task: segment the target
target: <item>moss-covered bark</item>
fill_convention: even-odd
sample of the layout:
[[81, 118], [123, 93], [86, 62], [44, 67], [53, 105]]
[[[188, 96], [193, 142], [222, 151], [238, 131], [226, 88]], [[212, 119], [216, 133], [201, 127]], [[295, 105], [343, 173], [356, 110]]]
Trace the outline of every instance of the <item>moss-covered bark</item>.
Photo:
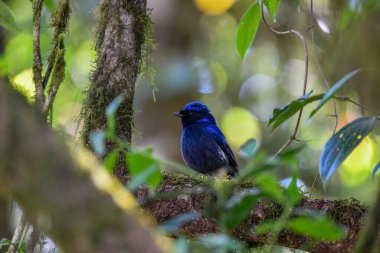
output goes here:
[[[298, 235], [289, 231], [285, 230], [280, 233], [275, 244], [295, 249], [302, 249], [309, 252], [322, 253], [347, 253], [352, 252], [363, 224], [367, 208], [357, 201], [352, 199], [342, 200], [329, 200], [305, 198], [297, 208], [318, 211], [326, 214], [335, 220], [338, 224], [342, 224], [347, 230], [347, 235], [343, 240], [330, 242], [322, 241], [315, 241], [305, 236]], [[208, 213], [207, 208], [215, 206], [212, 201], [215, 201], [210, 196], [212, 193], [200, 182], [194, 180], [182, 175], [170, 174], [166, 174], [157, 191], [160, 194], [166, 193], [166, 198], [142, 201], [144, 207], [156, 218], [157, 222], [162, 223], [181, 214], [197, 211], [203, 213]], [[281, 214], [282, 210], [281, 206], [273, 201], [261, 200], [255, 207], [247, 219], [243, 222], [235, 227], [232, 232], [233, 236], [253, 247], [257, 247], [266, 243], [270, 237], [270, 234], [258, 235], [254, 232], [256, 227], [266, 221], [279, 218]], [[211, 217], [204, 216], [187, 223], [183, 227], [183, 232], [192, 237], [198, 236], [203, 234], [220, 232], [217, 222]], [[184, 193], [169, 198], [171, 192], [180, 191]], [[144, 192], [140, 192], [139, 197], [140, 200], [144, 199]]]
[[[104, 128], [106, 123], [105, 109], [119, 94], [124, 94], [124, 100], [118, 110], [116, 117], [116, 134], [129, 142], [131, 141], [132, 128], [133, 122], [133, 105], [135, 85], [142, 59], [142, 49], [145, 43], [146, 27], [150, 25], [149, 17], [147, 13], [146, 4], [145, 0], [136, 1], [128, 0], [103, 0], [98, 11], [98, 27], [97, 27], [95, 48], [97, 55], [95, 69], [91, 75], [91, 84], [87, 91], [82, 111], [82, 115], [84, 122], [82, 137], [85, 145], [89, 147], [89, 135], [91, 131]], [[119, 161], [115, 169], [115, 175], [122, 181], [126, 181], [126, 171], [124, 159], [121, 155]], [[112, 142], [108, 146], [108, 150], [112, 149]]]

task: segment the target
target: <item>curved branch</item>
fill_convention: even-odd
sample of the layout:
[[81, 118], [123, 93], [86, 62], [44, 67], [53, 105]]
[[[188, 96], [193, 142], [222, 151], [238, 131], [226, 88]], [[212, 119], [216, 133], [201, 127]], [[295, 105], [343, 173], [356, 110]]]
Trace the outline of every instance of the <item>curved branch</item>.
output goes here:
[[[286, 31], [279, 31], [274, 28], [268, 24], [265, 18], [264, 11], [264, 6], [263, 1], [265, 0], [261, 0], [260, 3], [261, 18], [264, 24], [274, 33], [278, 35], [293, 35], [297, 36], [302, 43], [304, 48], [305, 58], [305, 70], [303, 88], [303, 95], [305, 95], [306, 94], [307, 86], [309, 58], [308, 49], [305, 38], [304, 37], [300, 32], [296, 30], [290, 29]], [[280, 154], [295, 140], [297, 140], [296, 137], [299, 128], [301, 117], [302, 117], [303, 109], [301, 109], [298, 115], [297, 121], [293, 132], [291, 136], [285, 144], [275, 153], [274, 157], [278, 156]]]

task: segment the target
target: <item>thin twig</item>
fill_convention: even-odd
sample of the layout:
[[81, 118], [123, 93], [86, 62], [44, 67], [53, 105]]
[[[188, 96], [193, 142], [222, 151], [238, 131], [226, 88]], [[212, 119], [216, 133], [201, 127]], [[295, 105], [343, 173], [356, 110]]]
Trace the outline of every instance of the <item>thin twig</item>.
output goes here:
[[[305, 38], [304, 37], [300, 32], [296, 30], [290, 29], [286, 31], [279, 31], [269, 25], [266, 20], [264, 14], [264, 9], [263, 0], [261, 0], [260, 3], [261, 14], [261, 18], [264, 24], [274, 33], [278, 35], [291, 35], [291, 34], [295, 35], [300, 39], [303, 44], [305, 56], [305, 71], [303, 89], [303, 95], [307, 94], [306, 93], [307, 86], [308, 70], [309, 59], [308, 50]], [[286, 143], [279, 149], [273, 157], [275, 157], [282, 153], [295, 139], [296, 141], [296, 136], [298, 132], [299, 127], [301, 118], [302, 116], [303, 110], [302, 108], [299, 112], [298, 117], [293, 133]]]
[[[317, 49], [315, 45], [314, 26], [314, 15], [313, 0], [310, 0], [310, 27], [311, 39], [312, 47], [315, 59], [316, 65], [323, 81], [328, 90], [330, 89], [330, 86], [326, 78], [319, 62], [318, 53]], [[332, 135], [333, 134], [335, 134], [338, 124], [339, 118], [338, 118], [336, 102], [333, 99], [334, 114], [332, 115], [335, 119], [335, 123], [333, 131]], [[319, 173], [316, 173], [316, 175], [313, 181], [310, 191], [310, 197], [312, 196]]]
[[[49, 88], [47, 97], [43, 106], [42, 111], [43, 114], [46, 115], [51, 107], [54, 100], [57, 92], [64, 78], [65, 63], [64, 60], [64, 54], [63, 37], [59, 47], [63, 48], [62, 49], [58, 51], [56, 57], [53, 70], [53, 75], [52, 82]], [[60, 46], [61, 44], [62, 42], [62, 46]]]
[[[315, 59], [316, 64], [323, 81], [328, 90], [330, 89], [330, 86], [326, 78], [319, 62], [318, 53], [318, 52], [315, 45], [314, 26], [314, 15], [313, 4], [313, 0], [310, 0], [310, 28], [311, 38], [312, 48], [314, 53]], [[338, 118], [336, 102], [334, 100], [333, 102], [334, 112], [333, 117], [335, 117], [335, 125], [333, 130], [333, 134], [335, 134], [338, 124], [339, 118]]]
[[378, 114], [380, 113], [376, 111], [367, 107], [362, 104], [351, 99], [347, 97], [339, 96], [334, 96], [333, 98], [343, 102], [349, 102], [367, 111], [373, 113]]
[[56, 56], [60, 48], [59, 46], [60, 42], [59, 42], [61, 34], [64, 34], [67, 29], [68, 22], [70, 10], [69, 5], [69, 0], [63, 0], [58, 3], [58, 6], [55, 11], [52, 19], [53, 27], [55, 28], [54, 33], [53, 39], [52, 41], [53, 47], [48, 58], [48, 64], [43, 80], [42, 84], [44, 89], [46, 88], [48, 82], [54, 67], [56, 60]]
[[42, 107], [45, 99], [43, 86], [42, 85], [42, 67], [43, 67], [42, 63], [40, 45], [40, 25], [42, 8], [43, 0], [35, 0], [33, 3], [33, 80], [35, 85], [36, 91], [36, 101], [39, 106]]
[[24, 229], [27, 224], [24, 214], [21, 214], [20, 218], [14, 233], [12, 238], [11, 243], [7, 251], [7, 253], [12, 253], [17, 252], [18, 247], [22, 237]]
[[56, 45], [55, 45], [52, 50], [49, 56], [48, 61], [48, 66], [46, 70], [45, 74], [43, 78], [43, 82], [42, 83], [43, 89], [45, 89], [47, 85], [49, 79], [54, 66], [56, 53], [57, 49]]
[[25, 246], [26, 237], [28, 233], [30, 226], [30, 225], [27, 221], [22, 232], [22, 235], [19, 242], [17, 246], [17, 250], [14, 252], [22, 252], [21, 247], [23, 245]]
[[50, 85], [45, 103], [43, 104], [42, 111], [45, 116], [50, 109], [55, 98], [57, 92], [60, 86], [64, 79], [65, 69], [64, 52], [65, 48], [63, 39], [68, 26], [68, 22], [69, 18], [70, 10], [69, 0], [60, 0], [58, 4], [53, 18], [54, 34], [53, 40], [54, 46], [48, 59], [48, 67], [44, 77], [43, 83], [43, 87], [46, 87], [50, 76], [52, 75], [51, 85]]
[[319, 176], [319, 172], [317, 172], [316, 175], [317, 176], [315, 176], [310, 189], [309, 197], [311, 197], [315, 188], [315, 185]]

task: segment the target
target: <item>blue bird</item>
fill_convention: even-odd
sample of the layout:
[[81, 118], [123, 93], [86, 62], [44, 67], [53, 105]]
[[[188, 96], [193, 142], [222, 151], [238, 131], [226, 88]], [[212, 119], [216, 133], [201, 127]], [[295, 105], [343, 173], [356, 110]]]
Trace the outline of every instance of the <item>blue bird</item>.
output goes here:
[[188, 167], [201, 173], [210, 175], [217, 173], [222, 168], [227, 168], [227, 175], [234, 176], [238, 173], [239, 169], [236, 159], [224, 135], [218, 127], [214, 118], [207, 106], [200, 102], [194, 101], [189, 103], [180, 111], [173, 114], [180, 117], [182, 121], [181, 150], [182, 156]]

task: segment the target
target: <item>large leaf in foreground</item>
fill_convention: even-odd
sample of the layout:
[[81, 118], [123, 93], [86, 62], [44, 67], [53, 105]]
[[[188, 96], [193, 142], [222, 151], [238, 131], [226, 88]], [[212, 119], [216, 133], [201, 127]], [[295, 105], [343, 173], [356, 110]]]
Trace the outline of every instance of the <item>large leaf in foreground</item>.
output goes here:
[[318, 240], [341, 240], [344, 236], [344, 230], [340, 228], [335, 224], [333, 220], [327, 217], [314, 218], [306, 217], [298, 217], [292, 219], [287, 223], [286, 227], [294, 232], [311, 237]]
[[256, 3], [250, 7], [245, 13], [241, 19], [238, 28], [236, 35], [236, 47], [240, 57], [243, 60], [247, 50], [251, 45], [254, 39], [258, 29], [260, 22], [260, 7], [258, 3]]
[[[210, 251], [211, 252], [224, 252], [225, 250], [230, 251], [234, 251], [234, 252], [238, 251], [242, 249], [244, 245], [238, 241], [229, 236], [225, 234], [209, 234], [198, 237], [198, 241], [202, 243], [204, 245], [209, 248], [211, 248]], [[216, 249], [213, 251], [211, 249]]]
[[292, 116], [299, 111], [308, 104], [317, 100], [321, 100], [324, 95], [324, 94], [315, 95], [310, 97], [312, 91], [303, 96], [279, 108], [275, 108], [271, 117], [269, 121], [268, 125], [272, 125], [272, 131], [274, 130], [280, 125]]
[[257, 193], [247, 193], [236, 203], [228, 210], [222, 215], [222, 220], [224, 224], [225, 227], [229, 230], [230, 230], [241, 223], [250, 213], [256, 203], [261, 196], [261, 194]]
[[376, 121], [376, 117], [362, 117], [350, 123], [345, 126], [330, 138], [326, 144], [322, 152], [320, 159], [319, 172], [324, 185], [325, 186], [327, 182], [333, 173], [370, 132], [373, 128]]
[[161, 168], [159, 161], [154, 158], [152, 154], [151, 150], [146, 150], [140, 151], [130, 151], [127, 155], [128, 167], [129, 171], [132, 176], [132, 180], [129, 182], [128, 187], [131, 191], [135, 190], [137, 187], [143, 184], [147, 184], [149, 186], [154, 190], [158, 185], [162, 179]]
[[359, 69], [349, 73], [343, 77], [336, 83], [333, 86], [323, 97], [317, 107], [317, 108], [312, 111], [309, 117], [311, 118], [327, 101], [331, 99], [342, 86], [350, 79], [361, 70]]

